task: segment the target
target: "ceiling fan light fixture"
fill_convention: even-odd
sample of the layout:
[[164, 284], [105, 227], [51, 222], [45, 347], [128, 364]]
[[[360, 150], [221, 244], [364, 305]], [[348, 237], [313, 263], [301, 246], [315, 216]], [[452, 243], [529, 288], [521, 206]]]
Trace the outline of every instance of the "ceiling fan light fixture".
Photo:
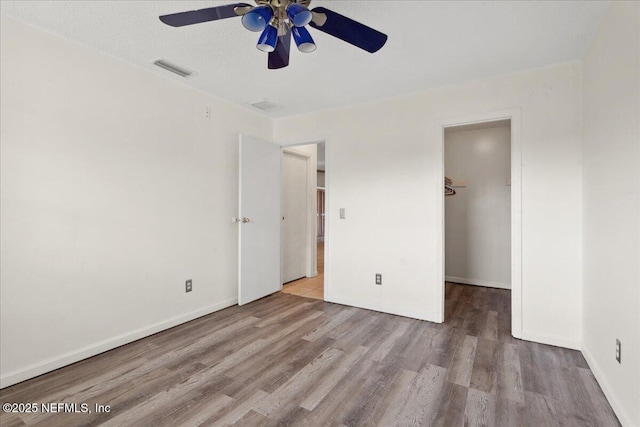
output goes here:
[[286, 11], [288, 16], [291, 23], [294, 27], [303, 27], [311, 22], [313, 16], [311, 12], [304, 6], [300, 4], [296, 3], [292, 3], [287, 6]]
[[245, 14], [243, 15], [241, 20], [244, 27], [249, 30], [254, 32], [263, 31], [268, 25], [273, 16], [273, 11], [270, 6], [264, 5], [255, 7]]
[[235, 3], [159, 16], [161, 22], [174, 27], [181, 27], [200, 23], [240, 17], [244, 26], [251, 31], [261, 32], [256, 48], [268, 53], [267, 68], [271, 70], [280, 69], [289, 66], [291, 40], [293, 36], [300, 52], [314, 52], [316, 45], [305, 27], [307, 25], [356, 47], [371, 53], [378, 52], [385, 44], [389, 36], [363, 24], [324, 7], [315, 7], [311, 12], [307, 7], [312, 0], [255, 0], [257, 6], [253, 7], [246, 3]]
[[278, 29], [268, 24], [258, 39], [257, 48], [264, 52], [274, 52], [278, 39]]
[[291, 30], [295, 42], [300, 52], [308, 53], [312, 52], [316, 50], [316, 45], [313, 39], [308, 31], [303, 27], [293, 27]]

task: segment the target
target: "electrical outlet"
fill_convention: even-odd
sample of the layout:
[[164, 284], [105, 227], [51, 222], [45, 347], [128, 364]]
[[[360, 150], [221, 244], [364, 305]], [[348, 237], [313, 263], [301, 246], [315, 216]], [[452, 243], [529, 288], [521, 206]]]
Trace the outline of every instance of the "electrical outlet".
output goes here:
[[375, 284], [378, 285], [382, 285], [382, 274], [376, 273], [375, 276]]
[[346, 215], [345, 208], [340, 208], [339, 213], [340, 220], [341, 219], [345, 219], [346, 217]]
[[185, 292], [187, 292], [187, 293], [192, 291], [192, 279], [187, 279], [185, 283]]
[[621, 343], [619, 339], [616, 339], [616, 345], [615, 356], [618, 363], [621, 363]]

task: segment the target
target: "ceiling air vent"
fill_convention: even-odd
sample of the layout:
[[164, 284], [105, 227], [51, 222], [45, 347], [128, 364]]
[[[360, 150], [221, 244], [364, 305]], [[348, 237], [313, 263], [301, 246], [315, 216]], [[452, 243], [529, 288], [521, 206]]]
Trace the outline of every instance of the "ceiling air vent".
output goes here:
[[159, 59], [154, 62], [154, 66], [155, 65], [169, 71], [174, 73], [182, 77], [188, 77], [195, 73], [194, 72], [185, 68], [178, 66], [167, 61], [163, 59]]
[[278, 106], [278, 105], [270, 101], [265, 99], [265, 100], [260, 101], [249, 104], [256, 108], [260, 109], [264, 111], [269, 111], [279, 107]]

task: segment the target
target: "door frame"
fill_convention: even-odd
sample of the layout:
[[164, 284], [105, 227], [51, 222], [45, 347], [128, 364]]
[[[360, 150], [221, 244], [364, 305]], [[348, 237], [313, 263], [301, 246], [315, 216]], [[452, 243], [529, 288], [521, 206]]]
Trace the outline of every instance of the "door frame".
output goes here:
[[[284, 188], [284, 155], [288, 154], [305, 160], [306, 168], [306, 191], [305, 212], [306, 220], [305, 253], [305, 273], [306, 277], [313, 277], [317, 276], [317, 263], [315, 257], [316, 249], [314, 246], [315, 242], [314, 211], [314, 201], [311, 192], [312, 173], [316, 172], [311, 170], [311, 155], [307, 153], [288, 147], [283, 147], [282, 153], [283, 157], [283, 166], [282, 183]], [[283, 250], [283, 244], [281, 244], [281, 280], [284, 280], [282, 264], [284, 263]], [[282, 191], [281, 210], [284, 214], [284, 193]], [[281, 241], [284, 242], [284, 227], [281, 227]]]
[[[325, 212], [327, 212], [325, 219], [324, 256], [324, 277], [323, 284], [325, 301], [330, 301], [330, 292], [331, 288], [330, 273], [330, 243], [331, 245], [330, 231], [331, 227], [330, 222], [331, 215], [329, 214], [331, 208], [330, 191], [331, 164], [329, 160], [330, 156], [330, 144], [328, 136], [313, 138], [275, 143], [282, 146], [284, 150], [295, 150], [295, 146], [299, 146], [324, 143], [325, 147]], [[308, 193], [312, 198], [312, 208], [309, 213], [310, 221], [313, 237], [309, 246], [313, 245], [312, 254], [316, 255], [313, 260], [315, 267], [315, 275], [317, 275], [317, 255], [315, 229], [315, 216], [316, 212], [313, 208], [313, 203], [315, 203], [315, 187], [312, 194]], [[316, 171], [311, 171], [309, 167], [309, 173], [316, 173]], [[282, 238], [281, 240], [281, 251], [282, 249]]]
[[437, 215], [441, 225], [438, 229], [436, 236], [437, 244], [441, 249], [438, 255], [439, 259], [437, 263], [439, 269], [438, 276], [441, 284], [439, 288], [438, 297], [441, 302], [439, 316], [440, 322], [444, 322], [445, 308], [445, 206], [444, 193], [442, 189], [445, 173], [445, 129], [465, 125], [509, 119], [511, 123], [511, 323], [512, 335], [517, 338], [522, 338], [522, 318], [523, 314], [522, 303], [522, 165], [521, 112], [519, 107], [502, 110], [440, 120], [437, 129], [440, 153], [440, 178], [438, 182], [438, 192], [442, 195], [438, 199]]

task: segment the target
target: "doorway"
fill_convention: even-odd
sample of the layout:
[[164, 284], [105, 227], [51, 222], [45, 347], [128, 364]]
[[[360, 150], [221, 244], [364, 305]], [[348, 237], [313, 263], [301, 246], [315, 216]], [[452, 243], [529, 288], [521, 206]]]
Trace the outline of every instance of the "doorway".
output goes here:
[[[442, 249], [439, 261], [441, 278], [440, 299], [441, 303], [440, 322], [449, 321], [447, 307], [452, 305], [444, 299], [447, 292], [461, 293], [460, 289], [454, 290], [457, 286], [477, 286], [469, 289], [476, 290], [479, 285], [487, 289], [495, 289], [510, 287], [511, 325], [511, 335], [519, 339], [522, 335], [522, 272], [521, 168], [521, 112], [519, 108], [498, 111], [441, 121], [438, 130], [438, 137], [441, 142], [442, 164], [440, 191], [442, 195], [441, 215], [442, 227], [437, 237]], [[476, 177], [465, 177], [466, 173], [464, 168], [447, 177], [446, 153], [452, 149], [446, 146], [447, 133], [458, 130], [483, 129], [490, 129], [507, 123], [509, 127], [503, 130], [509, 138], [509, 160], [503, 165], [502, 178], [492, 178], [495, 194], [509, 195], [508, 199], [502, 198], [502, 210], [500, 215], [493, 216], [489, 213], [491, 204], [487, 197], [487, 188], [480, 188]], [[446, 241], [447, 228], [457, 225], [462, 228], [457, 237], [464, 236], [465, 229], [474, 228], [480, 235], [480, 239], [475, 238], [476, 243], [491, 241], [486, 235], [490, 227], [483, 227], [477, 223], [480, 218], [475, 214], [463, 211], [456, 219], [447, 218], [447, 205], [465, 205], [462, 195], [469, 192], [473, 186], [477, 193], [474, 197], [476, 206], [484, 210], [481, 215], [488, 215], [489, 221], [498, 222], [503, 229], [508, 228], [509, 233], [506, 237], [502, 235], [501, 248], [496, 252], [504, 254], [499, 266], [493, 266], [493, 272], [487, 272], [483, 257], [495, 259], [498, 255], [491, 253], [479, 253], [479, 248], [468, 241]], [[476, 150], [484, 150], [487, 155], [491, 148], [491, 143], [479, 139]], [[450, 179], [449, 187], [456, 195], [446, 197], [442, 187], [446, 177]], [[451, 260], [454, 255], [459, 253], [461, 260]], [[450, 285], [452, 281], [465, 283], [461, 285]], [[478, 164], [472, 162], [470, 167], [477, 168]]]
[[314, 266], [308, 266], [308, 217], [310, 209], [308, 193], [309, 187], [308, 176], [312, 161], [311, 154], [303, 152], [290, 150], [284, 150], [282, 163], [283, 175], [282, 198], [282, 279], [283, 283], [288, 283], [307, 276]]
[[[283, 293], [324, 300], [325, 294], [325, 240], [327, 232], [326, 209], [326, 183], [325, 142], [285, 147], [283, 161], [283, 230], [282, 247]], [[300, 170], [300, 156], [308, 156], [306, 178]], [[306, 254], [306, 273], [301, 275], [302, 259], [302, 253]], [[303, 240], [307, 250], [301, 249]], [[301, 215], [303, 205], [308, 207]], [[303, 193], [299, 190], [303, 187], [307, 189]], [[306, 228], [301, 228], [304, 221]]]
[[502, 325], [510, 325], [510, 311], [509, 306], [511, 282], [510, 243], [510, 187], [511, 183], [510, 168], [510, 120], [500, 120], [446, 128], [444, 141], [445, 177], [445, 321], [462, 325], [469, 321], [466, 317], [475, 315], [471, 308], [488, 309], [492, 324], [485, 326], [497, 335], [498, 319]]

